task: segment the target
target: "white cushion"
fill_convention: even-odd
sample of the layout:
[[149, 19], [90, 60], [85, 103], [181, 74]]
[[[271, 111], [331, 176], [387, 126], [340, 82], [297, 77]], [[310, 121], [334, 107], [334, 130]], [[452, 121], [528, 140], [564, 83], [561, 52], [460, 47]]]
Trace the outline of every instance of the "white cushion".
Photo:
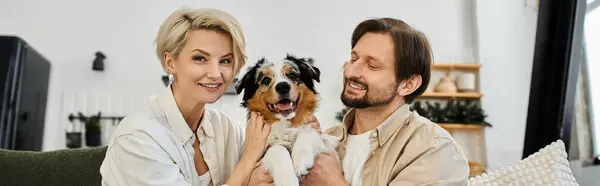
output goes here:
[[504, 167], [500, 169], [488, 172], [469, 179], [469, 185], [477, 186], [478, 185], [573, 185], [577, 186], [578, 184], [575, 179], [570, 168], [564, 144], [561, 139], [543, 148], [514, 165]]

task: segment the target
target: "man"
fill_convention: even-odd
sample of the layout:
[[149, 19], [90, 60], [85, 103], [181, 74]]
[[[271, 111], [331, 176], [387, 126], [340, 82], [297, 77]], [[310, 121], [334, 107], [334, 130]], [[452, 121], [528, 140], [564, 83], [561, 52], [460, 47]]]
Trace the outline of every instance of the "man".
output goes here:
[[351, 42], [351, 60], [344, 65], [344, 88], [341, 98], [342, 102], [350, 108], [341, 125], [329, 129], [326, 133], [339, 137], [341, 143], [338, 152], [341, 162], [337, 161], [335, 153], [318, 155], [312, 169], [302, 180], [302, 185], [325, 185], [329, 186], [348, 185], [356, 186], [365, 185], [373, 186], [394, 185], [467, 185], [469, 170], [466, 158], [451, 136], [443, 129], [417, 113], [409, 111], [409, 105], [426, 90], [430, 79], [430, 70], [432, 62], [431, 48], [424, 34], [412, 28], [401, 20], [386, 18], [365, 20], [354, 29]]

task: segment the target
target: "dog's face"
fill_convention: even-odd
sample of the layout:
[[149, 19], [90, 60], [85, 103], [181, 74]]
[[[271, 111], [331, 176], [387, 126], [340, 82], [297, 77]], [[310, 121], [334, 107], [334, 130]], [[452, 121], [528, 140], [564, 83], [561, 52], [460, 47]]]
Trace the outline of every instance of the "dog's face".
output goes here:
[[238, 94], [245, 88], [242, 105], [250, 110], [262, 113], [266, 121], [270, 124], [276, 121], [284, 119], [291, 120], [292, 125], [298, 125], [302, 120], [316, 110], [316, 93], [314, 85], [314, 81], [320, 82], [320, 70], [312, 65], [312, 59], [297, 58], [289, 55], [280, 62], [275, 63], [262, 59], [246, 73], [236, 86], [236, 90]]

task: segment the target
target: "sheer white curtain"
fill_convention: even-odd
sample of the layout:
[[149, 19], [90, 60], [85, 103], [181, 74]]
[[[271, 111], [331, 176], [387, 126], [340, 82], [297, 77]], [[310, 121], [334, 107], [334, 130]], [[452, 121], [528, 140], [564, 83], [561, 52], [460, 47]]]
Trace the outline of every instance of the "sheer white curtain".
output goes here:
[[592, 161], [594, 156], [593, 139], [594, 136], [592, 132], [593, 130], [591, 121], [591, 117], [589, 101], [588, 74], [587, 76], [586, 62], [585, 57], [583, 57], [578, 80], [577, 87], [577, 91], [575, 101], [574, 124], [572, 130], [575, 135], [572, 136], [572, 141], [571, 145], [572, 149], [570, 149], [571, 156], [570, 159], [577, 160], [581, 160], [583, 164], [588, 164]]
[[582, 62], [577, 89], [575, 107], [574, 130], [575, 134], [573, 140], [575, 140], [575, 144], [571, 143], [575, 148], [573, 159], [579, 159], [585, 164], [591, 163], [596, 157], [600, 155], [600, 53], [597, 52], [600, 51], [600, 11], [598, 7], [600, 4], [600, 0], [588, 0], [588, 7], [584, 25], [584, 44], [582, 52]]

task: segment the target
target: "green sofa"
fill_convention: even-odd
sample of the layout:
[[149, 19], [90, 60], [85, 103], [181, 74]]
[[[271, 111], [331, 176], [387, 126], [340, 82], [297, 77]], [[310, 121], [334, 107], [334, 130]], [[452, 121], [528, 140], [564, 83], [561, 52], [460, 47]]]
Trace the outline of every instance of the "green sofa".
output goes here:
[[44, 185], [59, 185], [63, 186], [72, 185], [101, 185], [101, 177], [99, 170], [101, 164], [104, 158], [107, 147], [97, 147], [95, 148], [69, 149], [43, 152], [19, 151], [0, 149], [0, 185], [13, 185], [17, 186], [24, 185], [33, 185], [37, 186]]

